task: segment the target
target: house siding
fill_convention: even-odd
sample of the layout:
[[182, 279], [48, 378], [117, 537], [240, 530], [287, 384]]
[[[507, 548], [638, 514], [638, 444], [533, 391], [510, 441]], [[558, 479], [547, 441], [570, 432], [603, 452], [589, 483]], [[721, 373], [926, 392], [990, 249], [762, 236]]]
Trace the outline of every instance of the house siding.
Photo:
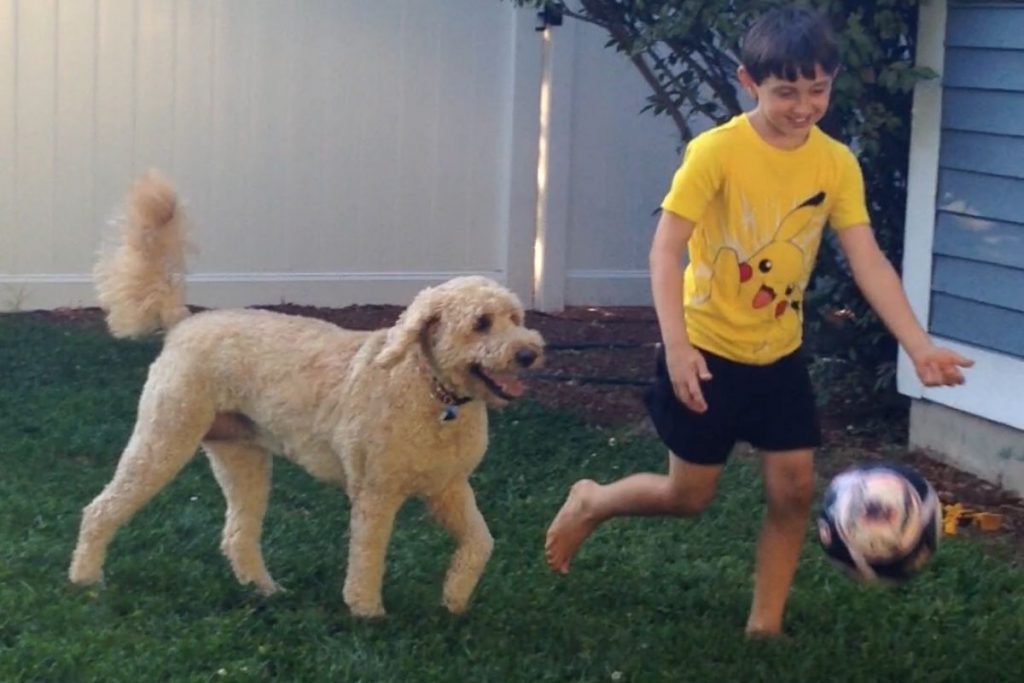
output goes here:
[[937, 335], [1024, 359], [1024, 5], [1017, 7], [950, 3], [947, 20], [936, 220], [934, 239], [929, 329]]
[[1020, 379], [1024, 374], [1024, 224], [1024, 68], [1024, 5], [936, 2], [921, 3], [917, 63], [939, 72], [942, 78], [920, 82], [915, 91], [903, 273], [910, 303], [937, 342], [974, 360], [965, 385], [952, 388], [922, 386], [907, 353], [901, 352], [898, 365], [898, 389], [912, 398], [908, 440], [911, 447], [928, 450], [935, 457], [1024, 496], [1024, 405], [1020, 400]]

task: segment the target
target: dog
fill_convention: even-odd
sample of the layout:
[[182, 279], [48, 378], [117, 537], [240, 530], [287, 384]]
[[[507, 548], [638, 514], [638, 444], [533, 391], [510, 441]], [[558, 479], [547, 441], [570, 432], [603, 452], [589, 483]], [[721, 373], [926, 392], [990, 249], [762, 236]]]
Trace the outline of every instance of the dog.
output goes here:
[[493, 549], [493, 540], [468, 481], [488, 446], [488, 407], [501, 408], [524, 392], [521, 372], [543, 363], [544, 341], [539, 333], [524, 326], [524, 310], [516, 295], [489, 278], [461, 276], [421, 291], [390, 328], [373, 331], [347, 330], [324, 321], [260, 310], [215, 310], [192, 314], [184, 302], [185, 224], [176, 191], [158, 173], [143, 176], [129, 192], [119, 246], [100, 257], [94, 270], [98, 296], [111, 332], [117, 337], [139, 337], [166, 330], [162, 351], [150, 367], [139, 402], [137, 420], [111, 481], [84, 510], [68, 576], [75, 585], [100, 583], [107, 548], [114, 534], [203, 448], [228, 504], [221, 546], [238, 580], [270, 595], [279, 588], [264, 564], [260, 538], [270, 489], [272, 453], [291, 459], [317, 479], [344, 489], [351, 504], [350, 536], [343, 599], [354, 616], [384, 616], [381, 593], [386, 551], [397, 511], [410, 496], [423, 499], [434, 517], [457, 541], [444, 583], [441, 602], [452, 613], [464, 612]]

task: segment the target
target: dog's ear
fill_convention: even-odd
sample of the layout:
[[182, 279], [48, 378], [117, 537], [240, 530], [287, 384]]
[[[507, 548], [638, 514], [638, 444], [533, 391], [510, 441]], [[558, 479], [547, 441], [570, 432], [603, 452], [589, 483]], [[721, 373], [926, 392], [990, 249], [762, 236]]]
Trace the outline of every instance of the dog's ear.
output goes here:
[[440, 298], [433, 289], [427, 289], [420, 293], [409, 307], [402, 313], [394, 326], [388, 330], [386, 341], [383, 347], [376, 357], [376, 364], [386, 368], [393, 366], [426, 331], [440, 319]]

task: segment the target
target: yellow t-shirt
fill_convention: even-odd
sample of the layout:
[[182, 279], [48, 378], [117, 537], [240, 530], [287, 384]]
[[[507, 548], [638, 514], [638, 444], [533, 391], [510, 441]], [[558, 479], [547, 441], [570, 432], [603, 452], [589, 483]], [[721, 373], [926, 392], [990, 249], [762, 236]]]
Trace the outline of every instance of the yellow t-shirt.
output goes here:
[[687, 146], [683, 160], [661, 207], [695, 223], [683, 285], [685, 317], [688, 335], [694, 345], [735, 361], [757, 365], [770, 363], [796, 350], [802, 342], [803, 296], [815, 261], [826, 221], [836, 230], [869, 223], [860, 164], [849, 149], [814, 127], [805, 143], [794, 150], [778, 149], [763, 140], [743, 114], [724, 124], [697, 136]]

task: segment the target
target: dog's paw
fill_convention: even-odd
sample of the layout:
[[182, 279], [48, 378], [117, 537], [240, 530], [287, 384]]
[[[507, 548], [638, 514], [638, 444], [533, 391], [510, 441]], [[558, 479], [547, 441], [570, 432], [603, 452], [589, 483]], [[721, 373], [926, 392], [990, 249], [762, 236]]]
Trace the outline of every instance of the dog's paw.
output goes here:
[[76, 571], [76, 567], [72, 567], [69, 571], [69, 579], [72, 584], [80, 588], [97, 587], [102, 588], [104, 584], [104, 575], [102, 571], [91, 573], [80, 571]]
[[96, 577], [89, 577], [85, 578], [75, 574], [68, 574], [72, 584], [75, 588], [88, 589], [86, 588], [100, 589], [106, 587], [106, 582], [103, 577], [103, 573], [101, 570]]
[[346, 601], [348, 607], [351, 613], [354, 617], [366, 619], [374, 619], [386, 616], [386, 612], [381, 602], [368, 602]]
[[253, 582], [258, 593], [265, 597], [270, 597], [279, 594], [285, 593], [287, 591], [282, 586], [272, 580], [268, 582]]
[[457, 615], [465, 613], [469, 609], [470, 600], [467, 598], [458, 598], [445, 595], [442, 600], [442, 605], [452, 614]]

